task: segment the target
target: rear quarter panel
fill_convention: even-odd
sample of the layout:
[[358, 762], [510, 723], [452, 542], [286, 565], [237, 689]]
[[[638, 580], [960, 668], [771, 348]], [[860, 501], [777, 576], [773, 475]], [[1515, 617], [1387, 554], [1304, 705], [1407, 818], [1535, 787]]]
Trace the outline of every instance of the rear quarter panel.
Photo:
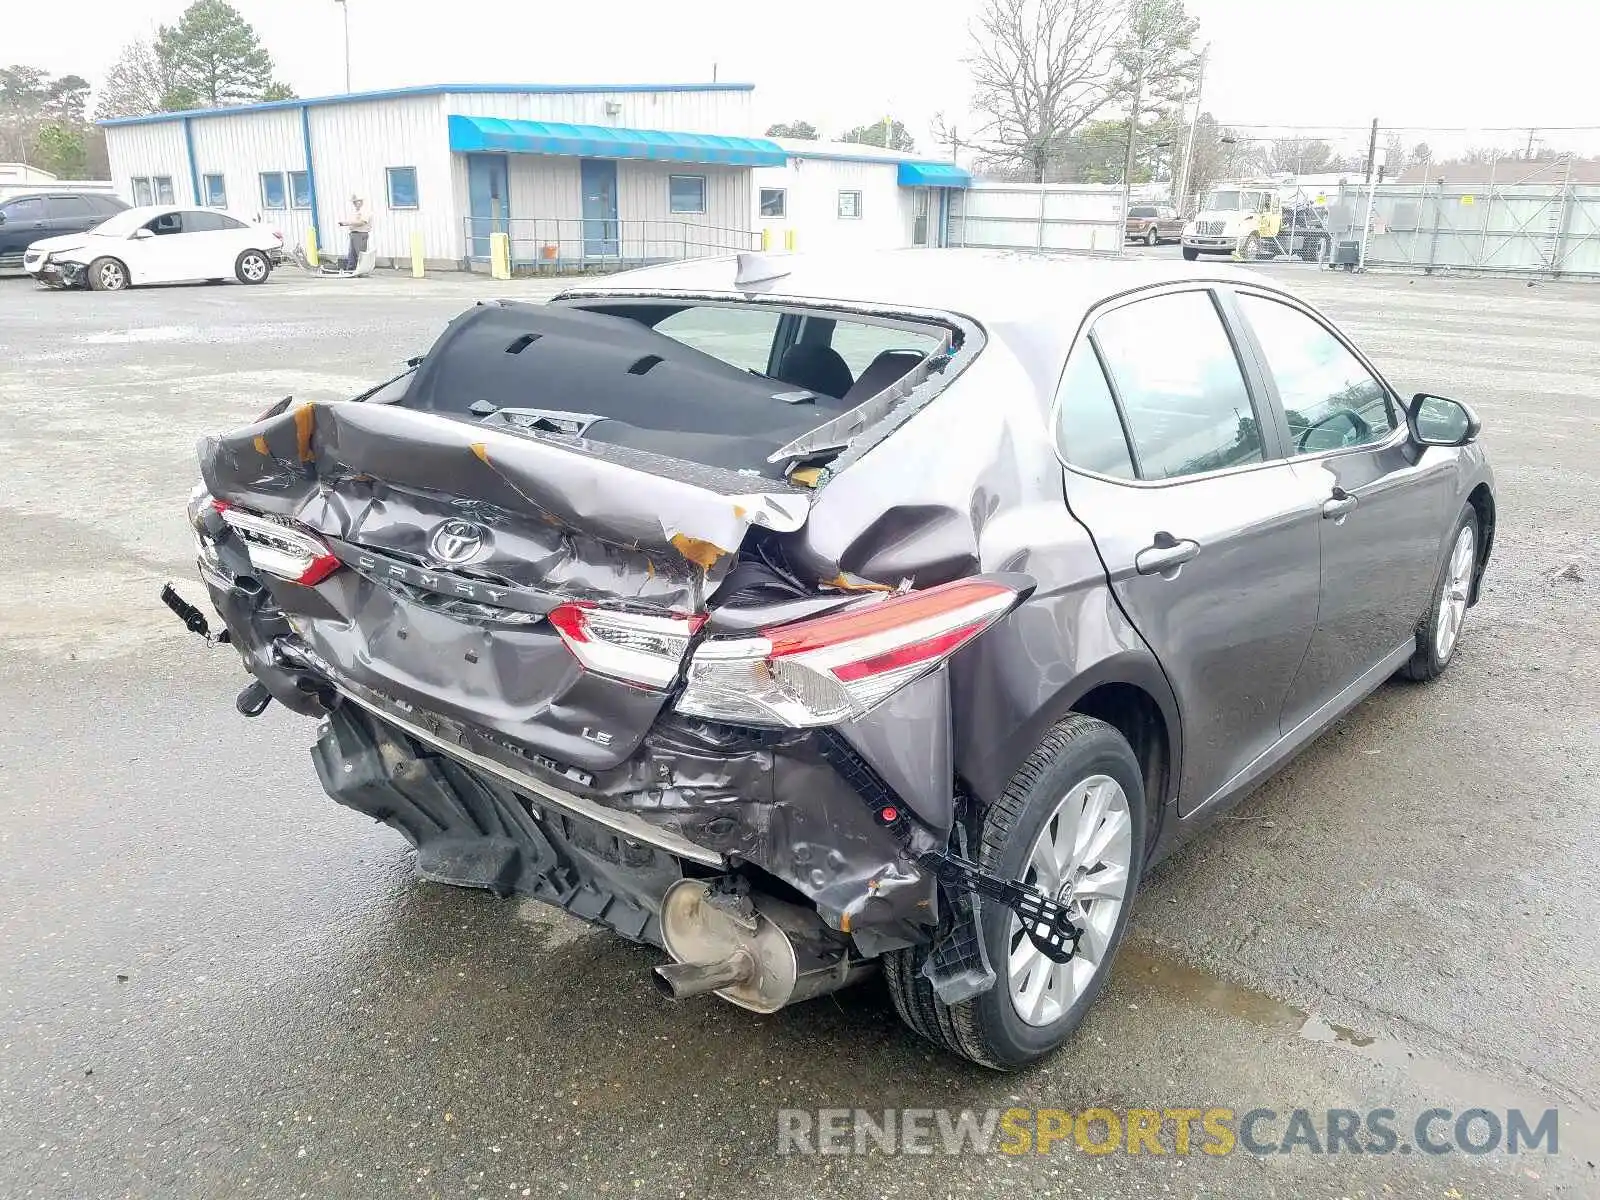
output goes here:
[[981, 802], [996, 799], [1047, 729], [1089, 690], [1103, 682], [1135, 683], [1155, 697], [1167, 719], [1169, 742], [1177, 748], [1177, 710], [1159, 665], [1116, 606], [1089, 534], [1066, 509], [1060, 464], [1047, 435], [1048, 404], [1058, 369], [1041, 363], [1032, 345], [1019, 357], [1006, 341], [993, 337], [974, 363], [921, 412], [819, 490], [806, 526], [792, 538], [791, 563], [820, 583], [845, 576], [895, 587], [906, 581], [920, 588], [987, 571], [1021, 572], [1036, 580], [1037, 590], [1021, 607], [951, 659], [949, 716], [956, 774]]

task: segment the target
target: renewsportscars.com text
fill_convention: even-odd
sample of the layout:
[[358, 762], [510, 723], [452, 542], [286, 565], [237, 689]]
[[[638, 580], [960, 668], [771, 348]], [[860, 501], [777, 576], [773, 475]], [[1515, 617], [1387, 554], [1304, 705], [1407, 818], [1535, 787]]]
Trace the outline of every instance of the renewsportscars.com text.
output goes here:
[[1559, 1153], [1559, 1110], [1429, 1108], [1409, 1115], [1390, 1109], [1248, 1109], [1210, 1107], [950, 1110], [941, 1108], [777, 1110], [777, 1151], [780, 1155], [925, 1154], [999, 1154], [1015, 1156], [1053, 1153], [1187, 1155], [1361, 1154], [1485, 1155], [1494, 1152], [1553, 1155]]

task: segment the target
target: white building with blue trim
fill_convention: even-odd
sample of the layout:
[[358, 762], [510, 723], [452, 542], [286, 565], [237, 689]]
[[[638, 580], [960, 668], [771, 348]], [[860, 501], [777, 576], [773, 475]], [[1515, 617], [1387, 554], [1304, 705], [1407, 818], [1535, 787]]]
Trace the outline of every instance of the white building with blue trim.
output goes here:
[[[107, 120], [104, 125], [113, 183], [131, 203], [176, 203], [257, 213], [295, 243], [314, 233], [319, 247], [343, 252], [342, 220], [354, 194], [363, 197], [372, 223], [371, 246], [381, 260], [409, 260], [416, 235], [431, 266], [488, 261], [492, 233], [508, 234], [513, 265], [563, 267], [636, 263], [741, 250], [788, 238], [797, 247], [939, 244], [947, 189], [967, 182], [958, 167], [871, 148], [785, 142], [753, 136], [750, 83], [594, 85], [436, 85]], [[783, 190], [782, 221], [764, 217], [761, 188]], [[841, 216], [840, 191], [860, 191], [857, 217]]]

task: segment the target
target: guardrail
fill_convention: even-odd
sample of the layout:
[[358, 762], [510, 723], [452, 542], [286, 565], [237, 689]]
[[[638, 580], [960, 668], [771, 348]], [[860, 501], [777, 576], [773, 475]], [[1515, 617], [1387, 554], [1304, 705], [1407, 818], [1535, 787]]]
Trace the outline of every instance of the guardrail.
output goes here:
[[760, 233], [749, 230], [706, 225], [683, 220], [661, 219], [498, 218], [463, 217], [463, 257], [470, 262], [490, 263], [493, 256], [493, 234], [507, 236], [510, 270], [517, 271], [617, 270], [653, 263], [720, 255], [760, 248]]

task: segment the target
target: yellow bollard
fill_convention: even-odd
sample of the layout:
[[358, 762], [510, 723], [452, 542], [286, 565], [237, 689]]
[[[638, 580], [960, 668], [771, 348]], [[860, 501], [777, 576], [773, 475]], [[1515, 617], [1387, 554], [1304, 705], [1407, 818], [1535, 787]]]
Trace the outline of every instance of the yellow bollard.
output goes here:
[[511, 277], [510, 266], [509, 239], [507, 234], [502, 232], [495, 232], [490, 235], [491, 251], [491, 278], [508, 281]]
[[319, 256], [315, 228], [307, 228], [305, 238], [305, 253], [308, 264], [313, 268], [317, 268], [319, 264]]
[[760, 249], [764, 252], [770, 250], [771, 246], [771, 229], [764, 227], [761, 231], [761, 238]]
[[795, 250], [796, 238], [796, 232], [794, 228], [790, 228], [785, 231], [785, 249], [791, 252]]
[[423, 278], [425, 273], [424, 244], [423, 234], [419, 231], [414, 231], [411, 235], [412, 278]]

